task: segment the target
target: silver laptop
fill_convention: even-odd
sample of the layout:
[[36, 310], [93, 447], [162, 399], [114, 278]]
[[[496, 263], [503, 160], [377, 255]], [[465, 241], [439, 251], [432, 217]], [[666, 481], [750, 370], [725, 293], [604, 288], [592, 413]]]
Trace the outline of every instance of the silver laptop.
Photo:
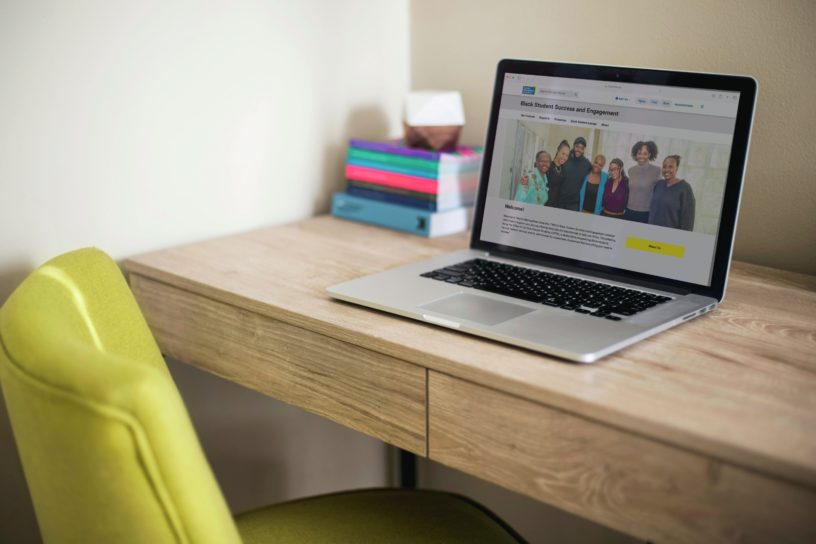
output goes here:
[[503, 60], [498, 64], [470, 248], [332, 286], [326, 290], [335, 298], [575, 361], [589, 363], [633, 343], [715, 309], [724, 297], [753, 117], [757, 84], [752, 77], [514, 60]]

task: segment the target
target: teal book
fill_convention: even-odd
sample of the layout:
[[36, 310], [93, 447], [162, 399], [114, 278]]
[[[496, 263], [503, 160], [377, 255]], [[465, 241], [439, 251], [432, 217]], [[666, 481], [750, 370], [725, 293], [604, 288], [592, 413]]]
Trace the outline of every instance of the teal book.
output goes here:
[[378, 168], [405, 174], [435, 179], [441, 176], [474, 173], [480, 170], [482, 154], [473, 154], [469, 160], [449, 163], [420, 158], [353, 147], [348, 147], [347, 163], [370, 168]]
[[464, 231], [469, 228], [472, 217], [472, 208], [461, 207], [440, 212], [434, 212], [417, 208], [353, 196], [343, 192], [333, 194], [332, 205], [332, 212], [334, 216], [428, 237], [444, 236]]

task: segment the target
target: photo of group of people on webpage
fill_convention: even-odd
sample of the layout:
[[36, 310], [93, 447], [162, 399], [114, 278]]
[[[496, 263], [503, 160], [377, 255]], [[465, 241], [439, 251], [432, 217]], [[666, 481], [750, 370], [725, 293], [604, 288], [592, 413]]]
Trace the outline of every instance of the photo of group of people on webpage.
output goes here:
[[659, 163], [655, 163], [660, 155], [655, 141], [637, 141], [631, 149], [631, 158], [635, 164], [626, 169], [623, 159], [615, 157], [609, 160], [602, 154], [595, 155], [591, 162], [584, 154], [587, 143], [584, 137], [576, 137], [571, 147], [567, 140], [561, 141], [554, 155], [545, 150], [537, 150], [533, 167], [524, 173], [518, 181], [513, 199], [521, 202], [690, 231], [694, 230], [695, 212], [695, 196], [690, 184], [677, 176], [683, 160], [679, 155], [668, 155]]

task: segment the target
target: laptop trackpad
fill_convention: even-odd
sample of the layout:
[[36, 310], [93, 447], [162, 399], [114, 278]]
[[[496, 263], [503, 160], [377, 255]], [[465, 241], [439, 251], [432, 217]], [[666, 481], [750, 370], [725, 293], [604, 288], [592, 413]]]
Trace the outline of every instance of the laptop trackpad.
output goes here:
[[535, 309], [520, 305], [492, 299], [482, 296], [464, 293], [460, 293], [420, 306], [421, 308], [459, 319], [463, 319], [487, 325], [495, 325], [528, 313], [535, 311]]

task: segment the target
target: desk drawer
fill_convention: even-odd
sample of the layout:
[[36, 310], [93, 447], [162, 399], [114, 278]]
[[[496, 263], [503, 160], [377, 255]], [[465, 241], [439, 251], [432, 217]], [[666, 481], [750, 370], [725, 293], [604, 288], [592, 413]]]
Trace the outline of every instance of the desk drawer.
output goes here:
[[727, 464], [533, 402], [432, 371], [429, 375], [429, 458], [610, 527], [651, 542], [816, 542], [816, 491]]
[[261, 315], [226, 304], [131, 273], [131, 286], [163, 353], [174, 358], [374, 437], [419, 455], [425, 456], [426, 406], [426, 372], [423, 368]]

